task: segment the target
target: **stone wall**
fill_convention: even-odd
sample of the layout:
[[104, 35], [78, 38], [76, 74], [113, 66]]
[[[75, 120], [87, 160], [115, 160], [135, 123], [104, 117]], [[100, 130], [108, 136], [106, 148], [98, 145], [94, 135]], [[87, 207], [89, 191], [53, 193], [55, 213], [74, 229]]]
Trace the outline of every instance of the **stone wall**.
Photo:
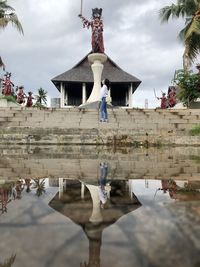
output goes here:
[[126, 148], [116, 149], [111, 147], [91, 146], [54, 146], [47, 146], [33, 147], [35, 146], [0, 147], [0, 152], [1, 156], [0, 163], [0, 180], [11, 180], [21, 178], [62, 178], [79, 179], [89, 183], [96, 183], [100, 173], [100, 162], [107, 162], [109, 168], [108, 175], [108, 179], [148, 179], [168, 179], [192, 181], [200, 181], [200, 147], [174, 147], [159, 149], [152, 147], [147, 149], [143, 148]]
[[103, 123], [99, 122], [99, 114], [98, 110], [92, 110], [75, 108], [67, 109], [44, 109], [9, 107], [11, 108], [0, 108], [0, 144], [35, 144], [39, 145], [44, 144], [91, 144], [96, 145], [100, 144], [119, 145], [128, 145], [138, 143], [162, 144], [185, 145], [200, 145], [200, 136], [195, 137], [189, 136], [189, 130], [194, 126], [200, 123], [200, 109], [165, 110], [157, 109], [158, 110], [148, 109], [109, 109], [109, 123]]

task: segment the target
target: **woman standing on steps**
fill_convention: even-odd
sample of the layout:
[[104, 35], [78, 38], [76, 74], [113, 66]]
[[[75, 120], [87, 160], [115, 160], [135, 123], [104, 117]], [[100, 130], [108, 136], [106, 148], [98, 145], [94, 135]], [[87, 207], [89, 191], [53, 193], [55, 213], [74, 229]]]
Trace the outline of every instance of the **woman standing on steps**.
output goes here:
[[110, 86], [110, 81], [107, 79], [106, 79], [102, 81], [103, 86], [101, 87], [100, 94], [100, 122], [108, 122], [107, 106], [106, 99], [107, 95], [108, 97], [108, 93]]

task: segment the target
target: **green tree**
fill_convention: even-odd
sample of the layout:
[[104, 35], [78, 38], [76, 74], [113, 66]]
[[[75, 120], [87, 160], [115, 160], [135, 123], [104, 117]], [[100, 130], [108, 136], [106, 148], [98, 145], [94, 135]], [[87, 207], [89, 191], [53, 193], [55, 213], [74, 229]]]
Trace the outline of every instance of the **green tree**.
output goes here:
[[175, 83], [178, 87], [179, 88], [177, 96], [180, 101], [184, 103], [182, 104], [190, 108], [190, 104], [196, 100], [200, 97], [200, 74], [195, 74], [191, 71], [187, 71], [187, 72], [183, 70], [180, 70], [176, 72], [176, 73], [174, 81]]
[[181, 17], [185, 19], [185, 27], [180, 31], [179, 36], [181, 40], [184, 44], [185, 48], [183, 56], [183, 67], [185, 71], [187, 71], [198, 55], [200, 51], [200, 0], [177, 0], [177, 3], [172, 5], [163, 7], [159, 12], [159, 15], [162, 22], [168, 22], [171, 16], [172, 19], [177, 18], [177, 19]]
[[21, 24], [15, 12], [15, 9], [9, 5], [7, 4], [7, 0], [0, 0], [0, 28], [4, 28], [10, 23], [21, 33], [23, 34], [23, 29]]
[[42, 104], [47, 105], [47, 90], [46, 92], [43, 88], [39, 88], [38, 91], [38, 95], [36, 95], [36, 105], [38, 104], [40, 105], [44, 105]]

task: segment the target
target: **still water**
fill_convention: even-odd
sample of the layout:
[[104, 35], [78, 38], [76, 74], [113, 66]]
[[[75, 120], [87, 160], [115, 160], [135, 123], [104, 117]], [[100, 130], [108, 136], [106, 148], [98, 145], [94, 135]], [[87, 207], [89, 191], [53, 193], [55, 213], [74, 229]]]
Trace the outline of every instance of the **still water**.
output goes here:
[[154, 267], [167, 266], [200, 267], [200, 148], [188, 148], [149, 149], [137, 148], [116, 150], [112, 148], [88, 147], [52, 147], [17, 147], [13, 148], [1, 147], [0, 172], [0, 266], [59, 267], [108, 267], [112, 266], [121, 267]]

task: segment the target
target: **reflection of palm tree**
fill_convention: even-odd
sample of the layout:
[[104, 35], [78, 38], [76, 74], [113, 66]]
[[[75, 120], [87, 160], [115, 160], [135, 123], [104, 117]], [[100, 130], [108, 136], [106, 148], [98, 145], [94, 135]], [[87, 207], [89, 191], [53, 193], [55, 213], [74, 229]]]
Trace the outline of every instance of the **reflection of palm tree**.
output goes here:
[[35, 182], [34, 187], [36, 190], [36, 194], [39, 198], [44, 192], [45, 194], [45, 179], [42, 179], [40, 182], [40, 179], [36, 178], [38, 179], [34, 179], [34, 184]]
[[16, 255], [17, 254], [13, 255], [8, 259], [5, 260], [4, 263], [0, 263], [0, 267], [11, 267], [13, 264], [15, 260], [16, 256]]

